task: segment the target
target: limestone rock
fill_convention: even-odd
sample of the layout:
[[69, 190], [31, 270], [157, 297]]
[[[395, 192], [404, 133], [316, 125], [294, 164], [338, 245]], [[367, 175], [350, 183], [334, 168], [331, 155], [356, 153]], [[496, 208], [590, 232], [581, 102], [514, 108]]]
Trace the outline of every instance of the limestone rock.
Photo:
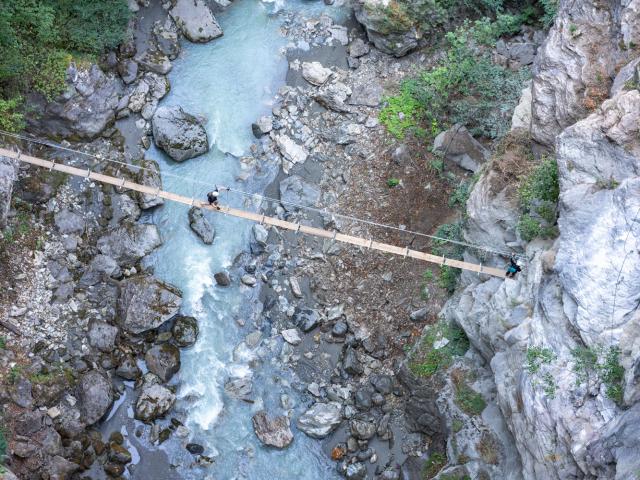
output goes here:
[[157, 109], [153, 117], [152, 123], [154, 140], [157, 146], [163, 150], [174, 160], [180, 162], [208, 152], [209, 146], [207, 135], [201, 121], [194, 116], [186, 112], [179, 106], [163, 107]]
[[59, 232], [63, 234], [71, 234], [82, 235], [85, 229], [85, 222], [82, 216], [67, 209], [64, 209], [54, 215], [54, 222]]
[[182, 303], [181, 292], [176, 288], [149, 275], [139, 275], [122, 281], [120, 285], [121, 294], [118, 303], [118, 312], [122, 326], [128, 333], [137, 334], [159, 326], [177, 314]]
[[263, 410], [256, 413], [252, 418], [253, 427], [256, 435], [262, 443], [268, 446], [272, 446], [280, 449], [285, 448], [293, 441], [293, 433], [291, 432], [289, 418], [285, 416], [278, 416], [271, 418], [268, 416], [267, 412]]
[[0, 228], [2, 228], [6, 225], [6, 221], [11, 205], [11, 200], [13, 192], [13, 184], [17, 177], [17, 165], [15, 160], [7, 157], [0, 157]]
[[287, 162], [283, 162], [283, 168], [286, 174], [291, 167], [299, 163], [304, 163], [308, 156], [307, 150], [302, 146], [298, 144], [288, 136], [283, 134], [275, 137], [276, 144], [284, 158]]
[[202, 0], [177, 0], [174, 7], [169, 12], [172, 17], [180, 28], [182, 32], [189, 41], [203, 43], [207, 42], [222, 35], [223, 32], [206, 2]]
[[321, 403], [316, 403], [297, 419], [297, 427], [307, 435], [313, 438], [322, 439], [329, 435], [342, 422], [342, 405], [336, 402]]
[[482, 164], [489, 158], [490, 154], [488, 150], [473, 138], [473, 137], [465, 127], [461, 125], [455, 125], [450, 129], [441, 133], [434, 139], [433, 150], [445, 156], [446, 159], [452, 161], [461, 167], [476, 173]]

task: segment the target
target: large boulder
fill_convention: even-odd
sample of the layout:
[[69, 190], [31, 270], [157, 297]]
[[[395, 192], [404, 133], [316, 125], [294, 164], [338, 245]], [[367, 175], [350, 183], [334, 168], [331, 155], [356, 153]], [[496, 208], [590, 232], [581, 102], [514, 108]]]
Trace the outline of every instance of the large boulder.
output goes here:
[[121, 274], [121, 269], [114, 259], [106, 255], [98, 254], [91, 262], [81, 278], [79, 284], [84, 287], [92, 286], [108, 278], [118, 278]]
[[[136, 177], [137, 183], [157, 189], [162, 189], [162, 180], [158, 163], [153, 160], [145, 159], [140, 162], [140, 169]], [[163, 198], [151, 194], [139, 193], [138, 198], [138, 203], [141, 209], [148, 209], [165, 204]]]
[[85, 222], [82, 216], [67, 209], [64, 209], [54, 214], [54, 223], [61, 234], [69, 234], [82, 235], [85, 229]]
[[114, 259], [120, 267], [125, 267], [132, 266], [143, 257], [162, 244], [162, 242], [157, 227], [152, 224], [126, 224], [111, 231], [102, 237], [97, 242], [97, 247], [101, 253]]
[[368, 39], [374, 44], [376, 48], [385, 53], [400, 57], [417, 48], [420, 44], [421, 34], [416, 26], [412, 21], [406, 22], [394, 22], [389, 13], [389, 0], [356, 0], [353, 5], [354, 10], [357, 21], [365, 28]]
[[206, 131], [201, 121], [196, 117], [186, 112], [179, 106], [159, 107], [152, 118], [153, 135], [156, 145], [163, 150], [174, 160], [180, 162], [206, 153], [210, 148]]
[[293, 211], [298, 210], [300, 206], [306, 207], [316, 205], [320, 198], [320, 191], [319, 187], [307, 182], [302, 177], [293, 175], [282, 180], [279, 185], [280, 197], [283, 207], [288, 211]]
[[111, 382], [102, 374], [97, 371], [93, 370], [86, 373], [81, 377], [77, 388], [83, 422], [87, 425], [92, 425], [102, 418], [110, 408], [113, 403], [113, 392]]
[[27, 103], [34, 108], [28, 110], [26, 117], [29, 131], [49, 137], [86, 140], [95, 138], [114, 122], [117, 108], [122, 91], [122, 87], [118, 78], [113, 74], [105, 74], [97, 65], [93, 65], [87, 70], [79, 70], [72, 64], [67, 73], [68, 88], [62, 95], [50, 102], [40, 94], [33, 93], [27, 96]]
[[188, 212], [189, 224], [192, 231], [201, 239], [203, 243], [209, 245], [213, 243], [215, 236], [215, 230], [204, 216], [204, 213], [202, 209], [197, 207], [191, 207]]
[[313, 85], [320, 86], [327, 82], [333, 73], [331, 69], [323, 67], [319, 62], [304, 62], [302, 65], [302, 74], [303, 78]]
[[150, 329], [156, 328], [177, 314], [182, 303], [181, 292], [176, 288], [150, 275], [140, 275], [122, 281], [120, 285], [120, 297], [118, 301], [118, 311], [122, 327], [128, 332], [134, 334], [139, 334]]
[[553, 146], [556, 136], [564, 129], [584, 117], [596, 108], [608, 97], [611, 84], [620, 65], [628, 61], [633, 52], [633, 46], [640, 44], [640, 32], [637, 26], [637, 6], [635, 1], [617, 0], [602, 2], [595, 0], [578, 0], [574, 1], [560, 1], [557, 18], [535, 60], [532, 90], [533, 103], [532, 118], [532, 135], [538, 142]]
[[178, 372], [180, 367], [180, 352], [177, 347], [168, 343], [157, 345], [148, 350], [145, 355], [145, 361], [150, 372], [154, 373], [156, 375], [164, 382], [168, 382], [174, 374]]
[[297, 427], [306, 434], [311, 437], [321, 439], [329, 435], [342, 422], [342, 407], [340, 403], [335, 402], [321, 403], [320, 402], [315, 404], [302, 415], [298, 418]]
[[206, 2], [202, 0], [177, 0], [174, 7], [169, 12], [184, 35], [190, 41], [204, 43], [223, 35], [223, 32]]
[[297, 164], [305, 162], [308, 156], [308, 152], [305, 147], [300, 145], [288, 136], [283, 134], [281, 134], [275, 137], [275, 141], [285, 161], [283, 161], [283, 169], [285, 173], [288, 173], [290, 169]]
[[135, 405], [135, 418], [145, 422], [150, 422], [164, 415], [172, 408], [175, 403], [176, 398], [175, 394], [165, 387], [159, 384], [156, 376], [156, 381], [145, 382]]
[[0, 157], [0, 228], [4, 228], [11, 205], [11, 201], [13, 190], [13, 184], [17, 177], [17, 162], [13, 159], [6, 157]]
[[256, 413], [252, 418], [253, 427], [257, 437], [263, 444], [281, 449], [287, 447], [293, 440], [293, 434], [290, 428], [290, 421], [288, 417], [284, 416], [269, 417], [265, 410]]
[[476, 141], [466, 128], [461, 125], [455, 125], [450, 129], [440, 133], [434, 140], [433, 151], [443, 155], [445, 159], [450, 160], [465, 169], [473, 172], [477, 172], [481, 166], [489, 158], [490, 152], [483, 145]]

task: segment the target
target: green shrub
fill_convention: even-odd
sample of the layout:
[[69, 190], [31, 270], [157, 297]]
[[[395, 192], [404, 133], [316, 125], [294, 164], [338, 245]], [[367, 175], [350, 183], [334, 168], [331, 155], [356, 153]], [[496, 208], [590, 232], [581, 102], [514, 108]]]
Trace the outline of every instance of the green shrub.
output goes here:
[[6, 338], [2, 336], [0, 336], [0, 349], [5, 349], [6, 347]]
[[458, 206], [465, 207], [473, 186], [472, 182], [463, 181], [459, 183], [459, 184], [451, 195], [450, 195], [448, 203], [451, 208]]
[[542, 229], [540, 222], [534, 219], [528, 214], [525, 214], [520, 217], [517, 228], [522, 238], [523, 239], [528, 242], [541, 235]]
[[558, 168], [555, 159], [546, 156], [537, 167], [524, 179], [519, 188], [519, 197], [522, 208], [526, 210], [530, 209], [535, 200], [547, 201], [555, 204], [558, 200], [560, 191], [558, 176]]
[[440, 174], [444, 171], [444, 163], [443, 159], [439, 158], [436, 158], [429, 161], [429, 167]]
[[542, 365], [550, 364], [557, 357], [550, 348], [535, 346], [527, 348], [526, 357], [527, 364], [526, 366], [527, 370], [530, 374], [534, 374], [540, 371]]
[[439, 286], [447, 291], [450, 295], [454, 293], [461, 273], [460, 269], [444, 265], [440, 267], [440, 273], [438, 283]]
[[6, 456], [8, 444], [7, 445], [6, 435], [4, 427], [0, 425], [0, 464], [4, 463], [4, 460]]
[[576, 385], [588, 381], [592, 378], [604, 384], [606, 389], [606, 395], [618, 404], [622, 404], [623, 398], [623, 391], [624, 367], [619, 363], [620, 349], [616, 346], [612, 346], [607, 349], [600, 346], [595, 348], [579, 347], [571, 351], [574, 363], [573, 371], [576, 375]]
[[[454, 356], [463, 356], [468, 350], [470, 345], [469, 340], [463, 329], [454, 324], [449, 324], [445, 322], [440, 322], [427, 328], [419, 344], [409, 358], [409, 366], [414, 374], [422, 376], [431, 376], [437, 372], [447, 368], [451, 363]], [[434, 343], [441, 338], [446, 338], [449, 342], [441, 348], [434, 348]]]
[[5, 99], [0, 98], [0, 129], [11, 132], [16, 132], [22, 130], [25, 126], [24, 119], [24, 115], [19, 111], [23, 104], [23, 99], [20, 95], [13, 97], [5, 100]]
[[393, 188], [399, 185], [400, 184], [400, 180], [396, 178], [389, 178], [386, 183], [389, 188]]
[[[478, 54], [473, 47], [474, 43], [494, 43], [498, 36], [516, 30], [518, 22], [511, 16], [499, 14], [497, 22], [485, 18], [473, 24], [469, 23], [446, 35], [449, 47], [445, 56], [438, 65], [403, 83], [397, 96], [388, 98], [379, 118], [393, 135], [402, 137], [409, 131], [416, 131], [421, 126], [430, 126], [431, 136], [447, 126], [457, 122], [467, 126], [473, 134], [494, 138], [500, 137], [507, 132], [510, 126], [510, 113], [519, 99], [522, 87], [529, 75], [526, 69], [516, 72], [493, 63], [488, 54]], [[429, 130], [419, 129], [424, 133]], [[400, 111], [403, 115], [398, 117]]]

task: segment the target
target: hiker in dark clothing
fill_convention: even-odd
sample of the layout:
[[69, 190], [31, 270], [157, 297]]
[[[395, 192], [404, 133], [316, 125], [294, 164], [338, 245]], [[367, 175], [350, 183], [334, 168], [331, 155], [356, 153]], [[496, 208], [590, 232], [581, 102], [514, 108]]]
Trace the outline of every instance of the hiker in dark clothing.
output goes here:
[[510, 263], [507, 269], [506, 276], [509, 278], [515, 278], [516, 274], [522, 270], [513, 257], [510, 258]]
[[207, 198], [209, 205], [213, 206], [217, 209], [219, 209], [220, 208], [218, 204], [219, 192], [217, 185], [216, 188], [212, 191], [207, 194]]

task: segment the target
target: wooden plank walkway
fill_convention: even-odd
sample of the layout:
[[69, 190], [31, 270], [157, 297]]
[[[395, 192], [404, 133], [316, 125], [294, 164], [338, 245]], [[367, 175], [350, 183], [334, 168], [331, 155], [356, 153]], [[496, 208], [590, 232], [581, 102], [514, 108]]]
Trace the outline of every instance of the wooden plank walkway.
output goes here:
[[443, 266], [443, 265], [498, 277], [505, 278], [505, 271], [501, 269], [455, 260], [397, 246], [359, 237], [344, 234], [337, 232], [286, 221], [273, 217], [224, 206], [221, 206], [219, 210], [205, 202], [147, 186], [128, 181], [123, 178], [118, 178], [74, 167], [0, 148], [0, 156], [10, 157], [20, 161], [47, 169], [85, 178], [150, 195], [215, 212], [219, 212], [259, 223], [306, 234], [329, 239], [357, 246], [389, 253], [403, 257], [417, 259]]

